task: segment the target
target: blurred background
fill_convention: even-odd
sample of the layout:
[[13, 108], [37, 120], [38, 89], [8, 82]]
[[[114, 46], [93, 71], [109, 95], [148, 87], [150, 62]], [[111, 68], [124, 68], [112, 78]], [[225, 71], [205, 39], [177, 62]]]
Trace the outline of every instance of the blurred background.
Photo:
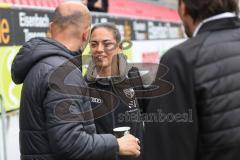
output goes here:
[[140, 0], [138, 1], [143, 2], [155, 4], [163, 6], [174, 9], [177, 9], [177, 6], [178, 0]]
[[[54, 8], [65, 0], [0, 0], [0, 79], [0, 160], [20, 160], [18, 134], [19, 130], [18, 125], [19, 106], [21, 89], [21, 85], [16, 86], [12, 81], [10, 76], [11, 64], [14, 57], [23, 43], [34, 37], [45, 37], [49, 23], [53, 14]], [[108, 0], [107, 4], [101, 0], [97, 0], [98, 3], [89, 6], [85, 0], [82, 2], [87, 4], [92, 13], [93, 19], [92, 24], [103, 22], [111, 22], [116, 24], [125, 40], [132, 42], [132, 47], [123, 52], [128, 56], [128, 62], [144, 63], [149, 62], [154, 63], [158, 63], [162, 55], [170, 48], [184, 41], [185, 37], [180, 19], [177, 13], [177, 0]], [[83, 54], [88, 54], [89, 50], [88, 47]]]

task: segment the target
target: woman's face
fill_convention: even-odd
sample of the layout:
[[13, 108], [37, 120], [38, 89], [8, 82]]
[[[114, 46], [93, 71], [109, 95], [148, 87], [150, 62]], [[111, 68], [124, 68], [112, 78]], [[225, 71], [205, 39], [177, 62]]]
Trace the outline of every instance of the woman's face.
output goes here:
[[99, 27], [92, 32], [90, 40], [90, 47], [93, 59], [97, 67], [99, 67], [103, 68], [108, 67], [112, 65], [112, 63], [117, 63], [116, 59], [117, 60], [116, 56], [121, 50], [119, 47], [119, 45], [116, 40], [114, 34], [112, 30], [107, 28], [101, 27]]

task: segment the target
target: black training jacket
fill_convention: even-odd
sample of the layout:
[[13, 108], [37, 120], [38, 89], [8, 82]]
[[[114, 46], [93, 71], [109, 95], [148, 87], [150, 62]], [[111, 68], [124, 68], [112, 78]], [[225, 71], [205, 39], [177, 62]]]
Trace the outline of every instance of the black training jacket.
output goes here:
[[86, 90], [87, 85], [82, 75], [80, 68], [79, 57], [75, 58], [77, 53], [72, 52], [62, 45], [54, 40], [47, 38], [34, 38], [24, 44], [15, 58], [12, 65], [12, 79], [17, 84], [23, 84], [20, 107], [20, 151], [22, 160], [95, 160], [114, 159], [118, 150], [118, 145], [115, 137], [110, 134], [96, 134], [96, 130], [91, 110], [91, 104], [88, 96]]

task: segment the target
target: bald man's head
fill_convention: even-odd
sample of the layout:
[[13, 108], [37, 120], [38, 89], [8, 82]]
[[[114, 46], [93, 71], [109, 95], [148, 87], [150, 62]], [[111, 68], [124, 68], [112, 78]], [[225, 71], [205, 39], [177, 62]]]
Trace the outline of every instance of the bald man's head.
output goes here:
[[89, 11], [86, 6], [79, 2], [73, 2], [69, 1], [61, 4], [55, 10], [52, 22], [59, 26], [63, 28], [65, 28], [70, 25], [81, 26], [89, 26], [91, 23], [91, 16]]
[[66, 46], [66, 47], [72, 51], [76, 51], [85, 48], [86, 44], [88, 43], [89, 35], [90, 35], [91, 17], [90, 13], [86, 6], [80, 2], [72, 2], [68, 1], [70, 2], [65, 2], [59, 5], [56, 9], [51, 23], [50, 24], [49, 29], [50, 37]]

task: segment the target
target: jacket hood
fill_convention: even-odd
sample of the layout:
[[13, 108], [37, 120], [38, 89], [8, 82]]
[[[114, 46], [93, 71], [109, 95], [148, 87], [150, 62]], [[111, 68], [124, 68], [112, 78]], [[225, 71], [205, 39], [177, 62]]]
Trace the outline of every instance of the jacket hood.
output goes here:
[[118, 54], [118, 58], [119, 66], [120, 75], [119, 76], [111, 77], [102, 78], [98, 78], [97, 69], [96, 71], [96, 66], [92, 59], [91, 59], [86, 76], [87, 81], [92, 83], [97, 82], [103, 85], [109, 85], [109, 80], [110, 80], [114, 83], [118, 83], [122, 82], [125, 78], [127, 78], [128, 73], [129, 69], [129, 66], [127, 64], [127, 60], [125, 55], [121, 53], [122, 54]]
[[77, 55], [76, 53], [69, 50], [64, 46], [58, 42], [52, 39], [48, 38], [34, 38], [24, 44], [15, 57], [12, 64], [11, 70], [12, 80], [17, 84], [22, 84], [24, 80], [30, 70], [36, 63], [45, 58], [52, 56], [62, 56], [68, 58], [70, 58]]

